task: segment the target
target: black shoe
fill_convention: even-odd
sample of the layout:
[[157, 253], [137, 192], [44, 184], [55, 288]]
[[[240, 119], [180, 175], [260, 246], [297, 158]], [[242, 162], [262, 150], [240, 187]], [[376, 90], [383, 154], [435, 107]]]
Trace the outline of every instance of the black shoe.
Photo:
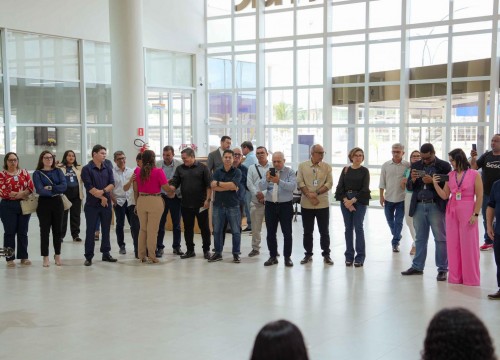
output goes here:
[[210, 259], [212, 255], [210, 251], [206, 251], [205, 253], [204, 251], [204, 259], [208, 260], [209, 259]]
[[87, 260], [89, 259], [85, 260], [84, 265], [87, 266], [91, 266], [92, 264], [92, 260]]
[[488, 299], [493, 300], [500, 300], [500, 289], [497, 293], [491, 294], [488, 295]]
[[248, 227], [243, 230], [241, 231], [244, 232], [251, 232], [252, 230], [252, 229]]
[[257, 250], [253, 249], [248, 255], [249, 257], [253, 257], [258, 255], [260, 254], [259, 250]]
[[208, 258], [208, 262], [215, 262], [222, 261], [223, 259], [221, 254], [214, 253], [210, 258], [209, 260]]
[[160, 249], [156, 249], [155, 253], [155, 257], [157, 258], [161, 258], [163, 256], [164, 252], [164, 250], [159, 248]]
[[126, 254], [126, 250], [125, 246], [121, 247], [120, 246], [119, 254], [124, 255]]
[[290, 257], [285, 257], [284, 263], [286, 267], [293, 267], [294, 264], [293, 263]]
[[347, 267], [351, 267], [353, 264], [353, 262], [351, 261], [345, 261], [346, 268]]
[[301, 264], [305, 264], [309, 262], [312, 262], [313, 258], [312, 259], [312, 255], [306, 255], [300, 262]]
[[238, 256], [240, 255], [234, 254], [233, 255], [233, 263], [240, 263], [241, 261], [240, 257]]
[[107, 262], [117, 262], [117, 259], [114, 258], [109, 254], [105, 255], [102, 256], [102, 261]]
[[400, 251], [398, 246], [396, 245], [392, 247], [392, 251], [395, 253], [399, 253]]
[[417, 270], [412, 267], [411, 267], [407, 270], [400, 273], [403, 275], [423, 275], [423, 271], [421, 271]]
[[323, 260], [325, 264], [330, 265], [334, 265], [334, 263], [330, 256], [328, 254], [326, 257], [325, 255]]
[[362, 263], [358, 262], [354, 262], [354, 267], [362, 267], [365, 265]]
[[439, 271], [437, 276], [436, 279], [438, 281], [446, 281], [447, 279], [447, 272], [441, 271]]
[[79, 237], [77, 237], [72, 240], [76, 242], [80, 242], [83, 240]]
[[178, 248], [173, 249], [173, 253], [174, 255], [178, 255], [180, 256], [184, 255], [184, 253], [181, 249], [180, 247]]
[[64, 240], [62, 237], [60, 241], [62, 242], [60, 243], [64, 242]]
[[192, 258], [190, 257], [195, 257], [196, 255], [194, 251], [188, 251], [190, 250], [186, 251], [187, 252], [183, 254], [185, 255], [181, 255], [180, 258], [183, 259]]
[[273, 265], [278, 264], [278, 259], [277, 261], [276, 257], [270, 257], [264, 264], [264, 266], [269, 266]]

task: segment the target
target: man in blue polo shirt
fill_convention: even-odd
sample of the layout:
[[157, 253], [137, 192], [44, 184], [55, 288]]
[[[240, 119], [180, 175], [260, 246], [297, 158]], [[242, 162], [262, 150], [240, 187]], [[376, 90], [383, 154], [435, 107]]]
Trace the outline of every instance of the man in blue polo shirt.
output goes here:
[[92, 150], [92, 161], [82, 168], [81, 177], [86, 190], [86, 202], [84, 208], [86, 221], [85, 256], [86, 260], [84, 266], [91, 266], [95, 247], [94, 232], [98, 218], [100, 218], [102, 239], [100, 249], [102, 256], [102, 261], [111, 262], [117, 262], [110, 254], [111, 249], [110, 242], [110, 228], [112, 215], [111, 211], [112, 205], [110, 193], [114, 188], [114, 179], [112, 166], [105, 165], [105, 160], [107, 152], [105, 147], [101, 145], [95, 145]]
[[226, 219], [231, 227], [233, 245], [233, 263], [240, 263], [240, 256], [239, 258], [241, 239], [241, 214], [237, 192], [242, 176], [241, 171], [233, 166], [234, 152], [226, 149], [223, 153], [223, 166], [216, 169], [214, 173], [211, 185], [212, 190], [215, 195], [213, 205], [213, 219], [215, 252], [208, 262], [216, 262], [222, 260], [223, 241], [223, 230]]

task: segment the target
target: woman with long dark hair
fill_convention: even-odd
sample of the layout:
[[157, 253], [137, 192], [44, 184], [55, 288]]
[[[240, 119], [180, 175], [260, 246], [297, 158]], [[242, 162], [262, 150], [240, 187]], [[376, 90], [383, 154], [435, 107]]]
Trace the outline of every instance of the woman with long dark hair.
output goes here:
[[52, 231], [55, 265], [62, 266], [60, 255], [61, 249], [61, 232], [64, 207], [62, 197], [67, 188], [65, 176], [60, 169], [56, 168], [54, 155], [49, 151], [45, 150], [40, 154], [36, 170], [33, 174], [33, 179], [36, 191], [39, 195], [37, 214], [39, 221], [40, 230], [41, 254], [43, 258], [43, 267], [49, 267], [49, 237], [51, 228]]
[[[367, 208], [371, 197], [369, 188], [370, 180], [369, 170], [361, 165], [364, 160], [364, 153], [361, 148], [356, 147], [349, 151], [348, 157], [351, 165], [344, 168], [340, 176], [339, 182], [336, 189], [335, 195], [335, 199], [342, 202], [341, 211], [344, 219], [346, 248], [345, 255], [345, 264], [349, 267], [353, 265], [356, 267], [363, 267], [366, 255], [365, 250], [365, 240], [363, 223]], [[354, 231], [356, 235], [356, 244], [354, 247]]]
[[[155, 161], [155, 153], [150, 150], [145, 150], [142, 155], [142, 167], [134, 169], [135, 179], [133, 185], [136, 204], [136, 209], [140, 223], [140, 227], [138, 243], [138, 257], [143, 262], [158, 263], [159, 261], [155, 255], [159, 225], [164, 209], [164, 203], [161, 194], [161, 189], [170, 190], [167, 185], [168, 181], [165, 174], [161, 168], [156, 168]], [[146, 249], [149, 258], [146, 257]]]
[[256, 337], [250, 360], [309, 360], [307, 351], [302, 334], [298, 327], [292, 323], [286, 320], [278, 320], [267, 324], [262, 328]]
[[451, 283], [478, 286], [480, 285], [478, 216], [481, 209], [483, 196], [483, 185], [481, 177], [478, 171], [472, 169], [462, 149], [454, 149], [448, 154], [453, 170], [448, 174], [449, 180], [445, 182], [444, 188], [439, 187], [440, 177], [438, 173], [433, 176], [434, 187], [438, 195], [444, 200], [449, 200], [446, 209], [446, 242], [448, 258], [449, 276], [447, 280]]
[[75, 152], [71, 150], [67, 150], [64, 154], [61, 162], [59, 166], [66, 177], [67, 189], [64, 194], [65, 194], [72, 204], [71, 208], [64, 211], [61, 234], [61, 240], [62, 242], [67, 232], [68, 218], [68, 214], [70, 218], [70, 230], [73, 241], [79, 242], [83, 241], [79, 238], [81, 218], [81, 207], [84, 193], [83, 188], [83, 183], [81, 180], [81, 165], [78, 164]]
[[16, 233], [17, 235], [17, 256], [6, 257], [7, 267], [16, 267], [14, 260], [16, 257], [21, 260], [21, 265], [32, 265], [28, 257], [28, 227], [31, 214], [23, 215], [21, 207], [21, 200], [26, 199], [34, 190], [34, 186], [28, 171], [19, 167], [19, 160], [17, 154], [13, 152], [8, 152], [4, 158], [3, 171], [0, 172], [0, 215], [4, 230], [4, 247], [16, 249]]

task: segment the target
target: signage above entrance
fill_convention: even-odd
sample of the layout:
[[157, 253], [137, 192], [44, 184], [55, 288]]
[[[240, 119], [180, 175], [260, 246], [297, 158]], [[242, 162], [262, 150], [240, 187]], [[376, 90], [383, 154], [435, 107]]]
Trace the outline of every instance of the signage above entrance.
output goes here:
[[[252, 8], [256, 8], [256, 1], [258, 0], [242, 0], [239, 4], [235, 6], [235, 10], [236, 12], [244, 10], [244, 9], [250, 5], [250, 3], [252, 4]], [[269, 7], [273, 5], [283, 5], [283, 0], [265, 0], [265, 7]], [[293, 5], [294, 1], [295, 0], [289, 0]], [[309, 0], [309, 2], [313, 2], [316, 0]]]

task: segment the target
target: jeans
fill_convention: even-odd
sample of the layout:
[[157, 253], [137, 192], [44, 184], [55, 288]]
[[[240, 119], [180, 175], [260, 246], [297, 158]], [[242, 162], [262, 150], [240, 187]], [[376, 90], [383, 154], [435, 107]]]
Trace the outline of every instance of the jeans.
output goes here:
[[184, 224], [184, 234], [187, 250], [188, 251], [194, 251], [195, 244], [193, 240], [194, 238], [194, 230], [195, 218], [197, 219], [199, 228], [201, 232], [202, 240], [203, 245], [202, 245], [204, 253], [210, 251], [211, 237], [208, 219], [208, 209], [206, 209], [200, 213], [198, 208], [193, 208], [181, 207], [181, 212]]
[[322, 251], [322, 256], [329, 256], [330, 252], [329, 220], [329, 207], [320, 209], [307, 209], [302, 206], [301, 212], [303, 223], [303, 244], [305, 251], [305, 255], [313, 256], [313, 242], [314, 222], [316, 218], [320, 235], [320, 244]]
[[431, 229], [435, 242], [435, 261], [438, 271], [446, 272], [448, 268], [445, 219], [445, 214], [440, 211], [436, 203], [417, 203], [417, 207], [413, 217], [415, 230], [416, 230], [416, 253], [411, 267], [420, 271], [424, 270], [427, 253], [427, 248], [429, 236], [429, 228]]
[[1, 200], [0, 205], [0, 215], [4, 230], [4, 247], [8, 247], [16, 250], [16, 234], [17, 236], [17, 255], [15, 258], [14, 256], [6, 258], [7, 261], [13, 261], [17, 256], [17, 259], [28, 259], [28, 227], [31, 214], [23, 215], [21, 210], [20, 201], [12, 200]]
[[85, 205], [84, 210], [86, 221], [85, 254], [86, 260], [93, 260], [95, 244], [94, 235], [97, 222], [99, 219], [101, 231], [101, 237], [100, 252], [104, 255], [108, 255], [111, 250], [110, 239], [110, 229], [112, 214], [110, 205], [103, 207], [102, 206], [96, 207]]
[[267, 232], [267, 243], [271, 258], [272, 257], [276, 257], [278, 253], [277, 236], [277, 229], [279, 224], [283, 233], [284, 243], [283, 253], [285, 258], [290, 257], [292, 253], [292, 246], [293, 242], [292, 233], [293, 208], [292, 201], [280, 203], [265, 202], [265, 216]]
[[165, 226], [167, 219], [168, 212], [170, 211], [173, 227], [173, 240], [172, 249], [180, 249], [181, 245], [181, 200], [176, 196], [173, 198], [169, 198], [163, 194], [161, 195], [164, 200], [165, 206], [164, 211], [160, 220], [157, 241], [157, 249], [164, 249], [164, 245], [163, 242], [165, 234]]
[[398, 202], [393, 202], [385, 201], [384, 211], [387, 222], [391, 231], [392, 237], [393, 235], [392, 242], [392, 246], [398, 246], [401, 238], [401, 233], [403, 225], [404, 213], [404, 201]]
[[251, 213], [250, 211], [252, 195], [250, 191], [247, 190], [245, 194], [244, 207], [245, 214], [247, 222], [247, 229], [251, 229], [252, 227]]
[[136, 205], [131, 205], [129, 206], [128, 207], [129, 219], [130, 223], [131, 235], [133, 239], [135, 257], [138, 258], [138, 240], [140, 228], [140, 222], [135, 210]]
[[[493, 242], [489, 237], [487, 233], [487, 232], [486, 211], [488, 202], [489, 202], [490, 196], [484, 193], [483, 194], [482, 213], [483, 218], [484, 234], [484, 243], [487, 244], [493, 244]], [[493, 228], [495, 228], [495, 220], [494, 218]]]
[[217, 254], [221, 254], [223, 249], [223, 240], [224, 226], [227, 221], [231, 229], [233, 246], [232, 253], [236, 255], [240, 253], [241, 237], [241, 211], [239, 206], [231, 207], [213, 206], [212, 219], [214, 231], [214, 237], [215, 251]]
[[[345, 237], [346, 245], [345, 258], [347, 262], [354, 262], [363, 264], [366, 258], [365, 247], [365, 240], [363, 223], [367, 208], [366, 205], [355, 203], [354, 206], [357, 211], [350, 212], [345, 206], [341, 204], [341, 211], [343, 216], [345, 228]], [[356, 243], [354, 247], [354, 231], [356, 235]]]
[[124, 239], [124, 231], [125, 219], [126, 217], [130, 226], [131, 224], [130, 215], [128, 209], [128, 203], [127, 201], [121, 206], [117, 204], [112, 208], [114, 208], [115, 218], [116, 218], [115, 231], [117, 238], [117, 243], [120, 248], [125, 248], [126, 245]]

